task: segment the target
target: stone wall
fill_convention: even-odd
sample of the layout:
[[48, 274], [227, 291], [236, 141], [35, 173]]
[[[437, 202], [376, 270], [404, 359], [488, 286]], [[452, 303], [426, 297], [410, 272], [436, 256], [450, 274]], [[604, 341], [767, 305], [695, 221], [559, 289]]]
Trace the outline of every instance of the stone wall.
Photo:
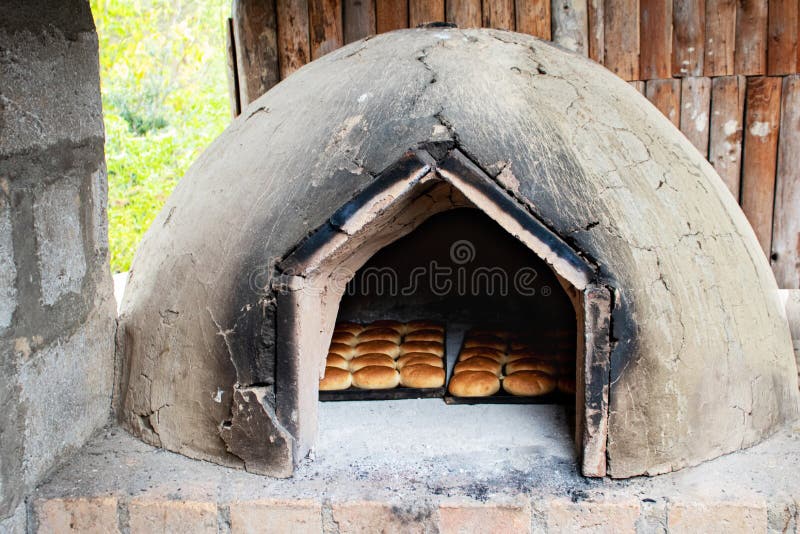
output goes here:
[[63, 458], [77, 449], [108, 418], [113, 370], [114, 303], [108, 261], [106, 206], [106, 179], [103, 148], [104, 138], [99, 81], [98, 44], [88, 0], [14, 0], [0, 4], [0, 531], [12, 531], [23, 514], [23, 497]]

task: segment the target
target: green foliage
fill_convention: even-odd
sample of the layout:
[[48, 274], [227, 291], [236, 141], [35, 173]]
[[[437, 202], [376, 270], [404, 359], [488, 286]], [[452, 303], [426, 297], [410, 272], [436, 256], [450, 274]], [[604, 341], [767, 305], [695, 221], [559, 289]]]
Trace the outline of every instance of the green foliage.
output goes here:
[[128, 270], [138, 243], [180, 178], [200, 153], [228, 124], [230, 115], [226, 84], [224, 29], [229, 7], [229, 0], [90, 0], [99, 36], [101, 77], [106, 135], [106, 153], [109, 181], [109, 232], [112, 272]]

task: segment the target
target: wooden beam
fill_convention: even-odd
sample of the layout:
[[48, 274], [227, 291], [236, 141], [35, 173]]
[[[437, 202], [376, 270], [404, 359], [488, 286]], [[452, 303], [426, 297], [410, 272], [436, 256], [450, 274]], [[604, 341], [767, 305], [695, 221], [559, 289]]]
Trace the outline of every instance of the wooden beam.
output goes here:
[[604, 25], [605, 45], [604, 58], [606, 67], [623, 79], [628, 81], [640, 79], [639, 72], [639, 48], [640, 44], [639, 15], [639, 0], [606, 0], [604, 8]]
[[734, 75], [734, 54], [736, 35], [736, 20], [737, 0], [706, 0], [705, 5], [705, 42], [704, 75], [709, 77]]
[[405, 1], [389, 0], [376, 0], [376, 23], [377, 33], [381, 33], [409, 27], [408, 12], [408, 3]]
[[735, 73], [742, 75], [762, 75], [766, 73], [767, 46], [767, 26], [768, 11], [767, 0], [739, 0], [737, 7], [736, 22], [736, 33], [734, 57], [735, 61]]
[[740, 199], [742, 143], [746, 86], [745, 76], [726, 76], [712, 78], [712, 85], [709, 151], [709, 160], [738, 203]]
[[681, 102], [680, 125], [681, 130], [703, 156], [704, 158], [708, 158], [709, 136], [709, 123], [711, 88], [711, 79], [704, 77], [686, 77], [681, 80]]
[[[551, 40], [551, 5], [550, 0], [516, 0], [515, 8], [516, 24], [516, 31], [529, 34], [547, 40]], [[448, 6], [452, 3], [448, 1]]]
[[781, 77], [756, 77], [747, 79], [747, 93], [746, 93], [742, 181], [742, 208], [751, 224], [766, 255], [770, 255], [771, 247], [777, 151], [781, 101]]
[[587, 0], [551, 0], [551, 25], [552, 41], [567, 49], [585, 55], [589, 54], [587, 45], [588, 35]]
[[672, 0], [640, 0], [640, 35], [639, 58], [639, 77], [645, 80], [671, 78], [672, 40]]
[[445, 17], [444, 0], [409, 0], [409, 25], [413, 28], [423, 24], [434, 22], [441, 22], [445, 21]]
[[376, 33], [376, 11], [375, 0], [344, 0], [343, 5], [343, 27], [344, 39], [345, 45]]
[[798, 40], [798, 23], [799, 18], [798, 11], [800, 7], [798, 0], [770, 0], [768, 6], [768, 36], [767, 59], [767, 74], [775, 75], [793, 74], [797, 72]]
[[446, 21], [455, 24], [460, 28], [480, 28], [482, 25], [482, 15], [481, 0], [448, 0], [446, 3]]
[[587, 37], [588, 45], [587, 43], [588, 54], [591, 59], [599, 63], [604, 64], [605, 52], [604, 12], [604, 0], [588, 0], [587, 5], [588, 32]]
[[343, 46], [342, 7], [341, 0], [309, 0], [310, 41], [311, 45], [311, 59], [316, 59]]
[[277, 0], [276, 4], [277, 10], [277, 32], [280, 72], [282, 80], [310, 61], [309, 19], [308, 0]]
[[275, 7], [273, 2], [262, 0], [233, 0], [232, 11], [234, 42], [236, 46], [236, 60], [239, 85], [241, 108], [243, 109], [250, 103], [265, 93], [280, 80], [277, 47], [277, 36]]
[[705, 19], [705, 6], [703, 0], [679, 0], [673, 6], [673, 35], [672, 58], [672, 75], [677, 77], [692, 76], [702, 76], [704, 71]]
[[646, 82], [645, 96], [678, 128], [680, 124], [680, 79], [661, 79], [659, 80], [650, 80]]
[[226, 32], [226, 69], [231, 115], [234, 120], [241, 112], [241, 107], [236, 60], [236, 48], [234, 39], [232, 18], [228, 18], [225, 22]]
[[798, 165], [798, 154], [800, 154], [800, 75], [794, 75], [783, 78], [781, 121], [779, 139], [775, 209], [773, 226], [772, 265], [779, 287], [786, 289], [800, 289], [800, 165]]
[[483, 0], [482, 17], [483, 27], [501, 29], [515, 31], [515, 23], [514, 0]]

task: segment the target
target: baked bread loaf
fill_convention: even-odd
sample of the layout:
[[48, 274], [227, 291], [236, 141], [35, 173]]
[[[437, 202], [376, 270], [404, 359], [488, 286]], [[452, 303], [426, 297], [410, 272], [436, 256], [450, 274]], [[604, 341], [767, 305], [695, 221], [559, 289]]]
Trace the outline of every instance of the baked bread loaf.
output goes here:
[[392, 357], [385, 354], [373, 353], [355, 357], [349, 362], [349, 369], [352, 373], [358, 370], [371, 365], [388, 367], [393, 368], [395, 367], [395, 361]]
[[424, 320], [415, 320], [409, 322], [405, 324], [406, 332], [408, 333], [421, 330], [433, 330], [438, 331], [444, 333], [445, 329], [444, 325], [436, 322]]
[[349, 388], [352, 383], [351, 373], [345, 370], [334, 367], [326, 367], [324, 376], [319, 383], [319, 391], [328, 391], [343, 390]]
[[366, 328], [389, 328], [395, 330], [397, 333], [402, 334], [406, 332], [406, 325], [400, 321], [394, 320], [378, 320], [366, 325]]
[[416, 388], [434, 388], [443, 386], [445, 381], [445, 369], [423, 364], [407, 365], [400, 370], [400, 384], [405, 387]]
[[392, 368], [381, 366], [368, 366], [352, 373], [352, 385], [361, 389], [390, 389], [398, 386], [400, 382], [400, 375], [398, 371]]
[[448, 390], [452, 395], [460, 397], [483, 397], [490, 396], [498, 392], [500, 388], [500, 381], [498, 377], [490, 372], [482, 371], [465, 371], [453, 376], [450, 380]]
[[349, 333], [354, 335], [358, 335], [364, 328], [363, 325], [351, 322], [340, 322], [335, 324], [334, 328], [334, 332], [339, 333]]
[[333, 353], [329, 353], [326, 359], [326, 367], [333, 367], [345, 370], [349, 370], [349, 365], [347, 360], [343, 357], [337, 354]]
[[379, 353], [386, 354], [394, 358], [400, 355], [400, 347], [398, 344], [388, 341], [374, 340], [376, 341], [369, 341], [357, 344], [354, 350], [354, 355], [359, 356], [371, 353]]
[[556, 380], [551, 376], [539, 371], [519, 371], [506, 376], [503, 381], [503, 389], [512, 395], [521, 396], [537, 396], [546, 394], [552, 392], [556, 386]]
[[554, 376], [559, 374], [556, 366], [552, 363], [534, 358], [525, 358], [513, 361], [506, 364], [505, 369], [506, 374], [509, 375], [519, 371], [540, 371], [549, 375]]
[[474, 337], [469, 337], [464, 341], [463, 348], [478, 347], [482, 347], [493, 348], [504, 352], [508, 344], [499, 338], [492, 336], [476, 336]]
[[334, 331], [331, 341], [333, 343], [338, 343], [352, 346], [356, 344], [359, 338], [354, 334], [347, 332], [338, 332]]
[[330, 353], [338, 354], [348, 360], [352, 358], [356, 353], [356, 349], [352, 346], [340, 343], [331, 343], [329, 350], [329, 354]]
[[496, 376], [500, 376], [502, 368], [501, 364], [492, 359], [481, 357], [474, 357], [458, 363], [454, 367], [453, 373], [457, 374], [468, 371], [485, 371], [490, 372]]
[[397, 360], [397, 368], [400, 369], [408, 365], [414, 365], [423, 364], [441, 368], [444, 368], [444, 362], [441, 357], [427, 353], [411, 353], [401, 356]]
[[570, 394], [576, 394], [576, 382], [574, 377], [562, 377], [558, 379], [557, 386], [558, 390], [563, 393]]
[[358, 341], [359, 343], [371, 341], [389, 341], [396, 344], [399, 344], [401, 340], [401, 335], [395, 330], [391, 328], [382, 328], [384, 327], [374, 328], [370, 327], [361, 332], [358, 336]]
[[444, 356], [444, 345], [441, 343], [426, 341], [412, 341], [408, 342], [405, 342], [400, 345], [400, 355], [416, 352], [422, 352], [434, 354], [438, 356]]
[[404, 342], [419, 341], [427, 341], [440, 343], [444, 343], [444, 333], [437, 330], [418, 330], [407, 333], [404, 338]]
[[485, 347], [471, 347], [469, 348], [463, 349], [459, 355], [459, 361], [465, 361], [474, 357], [480, 357], [489, 358], [499, 363], [504, 363], [506, 359], [505, 354], [501, 351], [496, 349]]

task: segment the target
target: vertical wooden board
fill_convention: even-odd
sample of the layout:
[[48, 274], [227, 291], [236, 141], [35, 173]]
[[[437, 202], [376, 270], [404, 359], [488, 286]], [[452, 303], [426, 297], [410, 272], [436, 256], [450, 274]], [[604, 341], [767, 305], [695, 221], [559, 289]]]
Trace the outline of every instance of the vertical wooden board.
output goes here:
[[604, 63], [605, 33], [604, 30], [604, 6], [605, 0], [588, 0], [587, 5], [588, 17], [588, 25], [587, 44], [588, 54], [591, 59], [602, 64]]
[[444, 0], [409, 0], [409, 25], [413, 28], [423, 24], [434, 22], [441, 22], [445, 21]]
[[742, 153], [743, 119], [746, 83], [744, 76], [727, 76], [712, 78], [710, 131], [709, 135], [709, 160], [738, 203], [740, 199], [741, 157]]
[[308, 0], [310, 31], [311, 59], [316, 59], [332, 51], [337, 49], [343, 45], [342, 8], [341, 0]]
[[277, 30], [280, 71], [282, 79], [286, 77], [310, 61], [309, 21], [307, 0], [276, 0], [277, 10], [278, 32]]
[[446, 21], [455, 24], [460, 28], [479, 28], [482, 24], [482, 17], [481, 0], [448, 0], [446, 3]]
[[241, 113], [241, 109], [236, 62], [236, 49], [234, 39], [232, 18], [228, 18], [225, 22], [226, 34], [226, 70], [228, 86], [231, 114], [234, 119]]
[[260, 0], [233, 0], [232, 13], [234, 40], [236, 48], [236, 60], [239, 85], [241, 108], [243, 109], [250, 103], [262, 95], [279, 81], [279, 63], [278, 65], [276, 15], [273, 3]]
[[743, 210], [751, 224], [766, 255], [770, 256], [772, 231], [778, 134], [779, 130], [780, 110], [781, 78], [777, 77], [748, 78], [746, 93], [742, 179], [741, 192]]
[[735, 73], [742, 75], [762, 75], [766, 73], [767, 46], [767, 27], [768, 11], [767, 0], [739, 0], [737, 7], [736, 20], [736, 32], [734, 57]]
[[553, 42], [567, 49], [588, 56], [588, 23], [587, 0], [551, 0], [551, 32]]
[[483, 27], [510, 30], [515, 31], [515, 23], [514, 0], [483, 0], [482, 15]]
[[640, 0], [640, 36], [639, 77], [644, 80], [670, 78], [672, 72], [671, 68], [672, 50], [672, 0]]
[[792, 74], [797, 72], [798, 38], [798, 11], [800, 2], [796, 0], [769, 0], [768, 9], [768, 35], [767, 58], [767, 74], [774, 75]]
[[343, 25], [344, 39], [345, 45], [376, 33], [376, 12], [374, 0], [344, 0], [343, 5]]
[[680, 0], [674, 3], [673, 12], [672, 75], [680, 77], [687, 76], [702, 76], [704, 71], [705, 17], [705, 6], [703, 0]]
[[[516, 24], [516, 31], [529, 34], [547, 40], [551, 40], [551, 23], [550, 0], [516, 0], [515, 8]], [[451, 2], [447, 1], [448, 8]]]
[[407, 1], [389, 0], [376, 0], [376, 25], [377, 33], [382, 33], [409, 27], [408, 16], [408, 5]]
[[708, 158], [709, 134], [709, 121], [711, 90], [711, 79], [704, 77], [688, 77], [681, 80], [681, 102], [680, 125], [681, 130], [704, 157]]
[[680, 124], [680, 80], [676, 79], [661, 79], [646, 81], [645, 92], [646, 97], [678, 128]]
[[605, 46], [604, 56], [605, 66], [624, 80], [639, 80], [639, 47], [640, 43], [639, 30], [639, 0], [606, 0], [604, 8], [604, 24]]
[[800, 74], [783, 78], [781, 122], [780, 126], [774, 221], [773, 228], [772, 265], [779, 287], [786, 289], [800, 289], [800, 165], [798, 165], [798, 154], [800, 154]]
[[704, 75], [709, 77], [734, 75], [734, 54], [736, 35], [736, 20], [737, 0], [706, 0], [705, 7], [705, 19], [706, 23], [705, 42]]
[[643, 81], [629, 81], [628, 83], [641, 94], [645, 96], [645, 82]]

